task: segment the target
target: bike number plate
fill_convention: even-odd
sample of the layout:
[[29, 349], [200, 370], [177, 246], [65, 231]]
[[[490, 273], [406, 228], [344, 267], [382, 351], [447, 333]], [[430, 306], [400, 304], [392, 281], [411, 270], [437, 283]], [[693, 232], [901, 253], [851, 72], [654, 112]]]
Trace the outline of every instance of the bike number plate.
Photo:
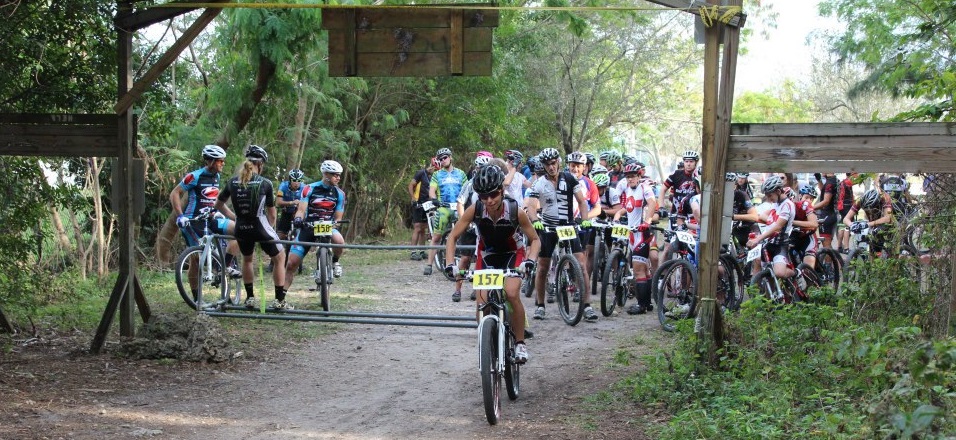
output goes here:
[[427, 201], [421, 204], [422, 208], [426, 212], [431, 210], [435, 207], [434, 206], [433, 202], [429, 201]]
[[504, 271], [499, 269], [486, 269], [473, 271], [472, 284], [473, 289], [478, 290], [503, 289], [504, 279]]
[[687, 232], [681, 231], [677, 231], [676, 234], [679, 241], [686, 244], [690, 246], [696, 246], [696, 240], [693, 234]]
[[574, 226], [559, 226], [555, 228], [555, 230], [559, 241], [563, 241], [572, 240], [577, 237]]
[[616, 225], [612, 227], [611, 234], [612, 238], [625, 239], [629, 238], [630, 231], [628, 227], [623, 225]]
[[333, 234], [333, 230], [334, 224], [332, 223], [319, 223], [314, 225], [314, 236], [330, 236]]
[[748, 263], [755, 260], [759, 259], [761, 255], [763, 244], [758, 244], [757, 246], [747, 252], [747, 261]]

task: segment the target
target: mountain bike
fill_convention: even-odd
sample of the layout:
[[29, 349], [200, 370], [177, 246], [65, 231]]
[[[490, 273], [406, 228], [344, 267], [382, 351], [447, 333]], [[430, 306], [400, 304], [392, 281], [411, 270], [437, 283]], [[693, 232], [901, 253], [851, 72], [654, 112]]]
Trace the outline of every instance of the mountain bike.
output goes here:
[[[577, 324], [582, 318], [586, 302], [583, 297], [586, 293], [582, 267], [573, 253], [571, 243], [578, 235], [578, 227], [574, 225], [562, 225], [551, 227], [545, 227], [543, 231], [547, 233], [556, 233], [558, 241], [552, 254], [547, 283], [547, 294], [556, 297], [559, 311], [566, 324], [573, 326]], [[583, 298], [573, 306], [573, 298], [575, 293], [579, 293]]]
[[688, 318], [693, 316], [696, 308], [699, 281], [697, 272], [696, 251], [696, 239], [691, 233], [652, 226], [652, 230], [661, 232], [664, 236], [667, 243], [666, 248], [671, 250], [671, 258], [660, 265], [651, 280], [652, 295], [656, 304], [658, 318], [663, 330], [670, 332], [676, 329], [675, 321]]
[[831, 286], [834, 292], [838, 292], [840, 284], [843, 264], [842, 256], [834, 249], [822, 246], [822, 237], [818, 239], [818, 245], [814, 269], [819, 279], [822, 286]]
[[631, 261], [631, 250], [629, 242], [630, 235], [635, 229], [623, 224], [610, 225], [612, 239], [603, 273], [604, 278], [601, 291], [601, 311], [604, 316], [611, 316], [616, 306], [624, 307], [629, 296], [633, 296], [633, 269]]
[[[189, 222], [204, 222], [203, 237], [195, 237], [199, 244], [187, 248], [180, 253], [174, 266], [175, 279], [180, 295], [189, 307], [196, 310], [212, 308], [223, 308], [227, 305], [240, 305], [242, 293], [241, 273], [238, 268], [236, 258], [230, 263], [231, 273], [240, 275], [231, 277], [224, 263], [226, 240], [215, 236], [209, 226], [210, 222], [224, 217], [213, 208], [205, 207]], [[195, 265], [198, 272], [196, 279], [189, 279], [189, 268]], [[191, 290], [193, 284], [197, 285], [197, 294], [194, 300]], [[190, 227], [186, 233], [196, 236]]]
[[[436, 234], [435, 230], [438, 225], [439, 208], [446, 208], [450, 210], [452, 214], [449, 220], [449, 224], [444, 226], [441, 232], [441, 238], [440, 242], [441, 248], [437, 250], [433, 263], [434, 267], [441, 268], [445, 267], [445, 246], [447, 242], [447, 238], [454, 224], [457, 217], [457, 203], [446, 203], [429, 200], [418, 204], [425, 211], [429, 232], [429, 238]], [[456, 281], [454, 277], [450, 277], [442, 271], [439, 271], [450, 281]], [[455, 265], [458, 266], [460, 258], [456, 254], [455, 259]]]
[[792, 254], [788, 251], [787, 267], [795, 273], [791, 277], [779, 278], [773, 271], [772, 257], [766, 249], [767, 240], [765, 239], [748, 252], [748, 262], [756, 262], [756, 264], [763, 264], [763, 268], [753, 276], [751, 284], [757, 286], [758, 292], [774, 302], [781, 304], [789, 304], [809, 300], [808, 289], [815, 287], [820, 287], [821, 283], [814, 269], [808, 265], [801, 262], [795, 266]]
[[[320, 293], [320, 302], [323, 311], [330, 311], [330, 285], [334, 282], [332, 254], [332, 249], [325, 246], [316, 246], [316, 269], [313, 273], [313, 279], [316, 284], [316, 288]], [[314, 238], [317, 243], [327, 244], [331, 243], [334, 229], [338, 225], [348, 223], [347, 220], [338, 221], [328, 220], [321, 220], [302, 223], [304, 227], [312, 228], [314, 232]]]
[[510, 323], [511, 310], [504, 288], [504, 279], [510, 277], [523, 277], [520, 272], [513, 270], [487, 269], [474, 271], [460, 271], [464, 278], [472, 281], [474, 290], [487, 290], [486, 302], [478, 305], [479, 314], [478, 337], [479, 372], [481, 377], [484, 407], [487, 420], [492, 426], [497, 423], [501, 414], [500, 392], [501, 380], [503, 377], [509, 400], [515, 400], [519, 397], [520, 387], [520, 366], [515, 357], [515, 336]]

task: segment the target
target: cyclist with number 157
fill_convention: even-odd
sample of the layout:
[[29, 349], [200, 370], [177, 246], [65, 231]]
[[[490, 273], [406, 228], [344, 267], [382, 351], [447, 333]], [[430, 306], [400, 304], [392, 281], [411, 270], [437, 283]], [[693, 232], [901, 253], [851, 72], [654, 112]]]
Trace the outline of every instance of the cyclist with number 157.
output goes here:
[[[477, 169], [472, 183], [479, 200], [466, 209], [449, 234], [446, 246], [446, 275], [457, 276], [458, 269], [454, 263], [456, 241], [467, 229], [469, 224], [475, 222], [478, 234], [476, 269], [523, 269], [526, 274], [533, 269], [540, 245], [537, 235], [526, 213], [520, 208], [515, 200], [505, 196], [503, 186], [505, 174], [497, 165], [485, 165]], [[519, 296], [520, 278], [507, 277], [503, 283], [507, 299], [513, 310], [510, 318], [516, 342], [515, 355], [520, 364], [528, 360], [528, 353], [524, 342], [525, 334], [525, 310]], [[487, 300], [484, 291], [478, 290], [477, 295], [478, 310]], [[522, 233], [526, 236], [527, 245], [522, 237]]]

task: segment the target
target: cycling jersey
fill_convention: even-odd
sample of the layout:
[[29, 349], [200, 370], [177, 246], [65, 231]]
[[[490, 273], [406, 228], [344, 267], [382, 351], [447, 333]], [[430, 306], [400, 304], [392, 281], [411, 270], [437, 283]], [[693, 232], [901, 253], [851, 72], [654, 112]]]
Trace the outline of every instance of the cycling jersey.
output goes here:
[[416, 182], [415, 193], [417, 196], [416, 200], [419, 204], [429, 199], [429, 187], [431, 180], [431, 176], [426, 169], [422, 169], [417, 171], [413, 178], [414, 182]]
[[853, 182], [848, 177], [840, 182], [837, 194], [838, 195], [836, 204], [836, 208], [839, 212], [844, 213], [848, 211], [853, 203]]
[[[874, 221], [880, 219], [888, 208], [892, 210], [892, 201], [888, 195], [880, 192], [880, 195], [882, 202], [878, 208], [872, 209], [862, 209], [866, 217], [867, 221]], [[854, 214], [860, 212], [862, 207], [862, 201], [858, 199], [859, 200], [854, 201], [850, 209], [850, 213]]]
[[219, 173], [211, 173], [204, 167], [185, 175], [178, 185], [187, 193], [187, 204], [182, 213], [188, 218], [194, 218], [202, 208], [206, 207], [213, 208], [219, 194], [219, 183], [220, 177]]
[[517, 202], [519, 207], [524, 207], [524, 185], [527, 180], [523, 174], [515, 172], [511, 182], [505, 189], [505, 194], [513, 199]]
[[[592, 208], [600, 203], [600, 195], [596, 185], [589, 177], [581, 175], [583, 176], [578, 180], [585, 188], [586, 196], [585, 198], [587, 202], [586, 212], [589, 212]], [[578, 205], [576, 199], [572, 199], [574, 206], [574, 213], [575, 217], [582, 217], [582, 210]]]
[[610, 187], [618, 187], [621, 182], [626, 182], [626, 178], [623, 171], [608, 171], [608, 175], [610, 179]]
[[683, 170], [677, 170], [664, 181], [664, 188], [671, 195], [672, 201], [672, 207], [671, 212], [679, 215], [688, 213], [683, 212], [687, 200], [694, 195], [700, 193], [700, 184], [698, 180], [694, 178], [693, 173], [688, 173]]
[[333, 186], [327, 186], [323, 181], [319, 181], [306, 186], [303, 191], [301, 201], [306, 203], [306, 221], [314, 221], [323, 220], [325, 221], [334, 220], [336, 213], [344, 212], [345, 200], [345, 195], [343, 191], [337, 187]]
[[773, 244], [785, 244], [788, 242], [792, 229], [793, 222], [795, 218], [795, 212], [796, 208], [794, 202], [788, 198], [782, 197], [780, 202], [770, 204], [770, 208], [766, 215], [768, 218], [766, 225], [771, 225], [777, 222], [781, 219], [786, 219], [786, 224], [782, 229], [769, 238], [768, 243]]
[[621, 203], [627, 214], [628, 224], [632, 228], [644, 223], [644, 208], [647, 204], [648, 199], [654, 198], [653, 192], [649, 186], [642, 184], [638, 184], [635, 188], [627, 187], [621, 197]]
[[[288, 202], [300, 200], [306, 185], [304, 183], [300, 183], [298, 189], [292, 189], [289, 181], [284, 181], [280, 183], [277, 194], [283, 201]], [[282, 214], [294, 214], [297, 209], [295, 205], [287, 205], [282, 208]]]
[[547, 177], [541, 178], [535, 181], [528, 196], [539, 200], [541, 209], [541, 220], [546, 224], [551, 225], [570, 224], [573, 220], [573, 201], [575, 197], [575, 193], [579, 193], [586, 197], [584, 185], [579, 182], [570, 172], [559, 172], [556, 185]]
[[[807, 200], [803, 200], [795, 202], [794, 219], [796, 221], [808, 221], [808, 214], [812, 209], [812, 202]], [[793, 228], [790, 236], [811, 236], [815, 230], [815, 228]]]
[[839, 198], [840, 185], [835, 176], [834, 175], [826, 176], [823, 182], [823, 187], [818, 199], [819, 201], [823, 200], [826, 194], [831, 194], [831, 199], [828, 205], [821, 208], [817, 211], [822, 211], [835, 212], [837, 209], [837, 202]]
[[252, 254], [256, 243], [260, 243], [263, 250], [271, 257], [282, 251], [282, 245], [262, 242], [277, 240], [278, 236], [266, 216], [265, 209], [276, 206], [272, 181], [255, 174], [246, 184], [241, 183], [239, 177], [233, 177], [218, 195], [218, 200], [223, 201], [231, 199], [236, 218], [235, 235], [241, 253], [247, 256]]
[[463, 185], [468, 180], [466, 174], [461, 170], [453, 167], [451, 170], [441, 169], [432, 174], [430, 185], [432, 187], [436, 187], [436, 195], [438, 200], [443, 203], [455, 203]]

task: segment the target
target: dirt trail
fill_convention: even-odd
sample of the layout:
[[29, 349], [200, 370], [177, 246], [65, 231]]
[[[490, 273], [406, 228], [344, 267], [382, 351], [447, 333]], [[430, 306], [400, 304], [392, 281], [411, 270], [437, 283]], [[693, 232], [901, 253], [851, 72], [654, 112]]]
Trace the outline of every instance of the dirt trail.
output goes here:
[[[626, 367], [612, 361], [621, 346], [638, 355], [664, 340], [654, 317], [621, 314], [569, 328], [551, 307], [547, 321], [532, 321], [535, 337], [528, 341], [531, 359], [521, 370], [521, 395], [517, 401], [504, 401], [502, 421], [490, 428], [483, 413], [477, 363], [475, 330], [357, 324], [339, 326], [337, 331], [313, 341], [281, 347], [272, 352], [241, 357], [227, 365], [158, 364], [154, 361], [126, 361], [107, 356], [63, 355], [65, 349], [28, 350], [0, 356], [0, 390], [6, 403], [0, 403], [0, 439], [52, 438], [93, 439], [128, 437], [175, 439], [467, 439], [506, 436], [514, 438], [575, 438], [631, 439], [643, 437], [640, 418], [644, 411], [630, 403], [617, 403], [613, 411], [598, 412], [583, 398], [608, 389], [625, 373], [641, 367], [634, 357]], [[473, 301], [450, 302], [450, 284], [439, 275], [422, 276], [418, 262], [402, 262], [347, 270], [346, 281], [354, 277], [369, 285], [358, 294], [373, 301], [374, 307], [396, 313], [467, 315], [473, 311]], [[308, 280], [301, 276], [292, 293], [293, 300], [306, 301]], [[132, 377], [129, 389], [116, 389], [115, 378]], [[396, 287], [394, 279], [409, 280]]]

